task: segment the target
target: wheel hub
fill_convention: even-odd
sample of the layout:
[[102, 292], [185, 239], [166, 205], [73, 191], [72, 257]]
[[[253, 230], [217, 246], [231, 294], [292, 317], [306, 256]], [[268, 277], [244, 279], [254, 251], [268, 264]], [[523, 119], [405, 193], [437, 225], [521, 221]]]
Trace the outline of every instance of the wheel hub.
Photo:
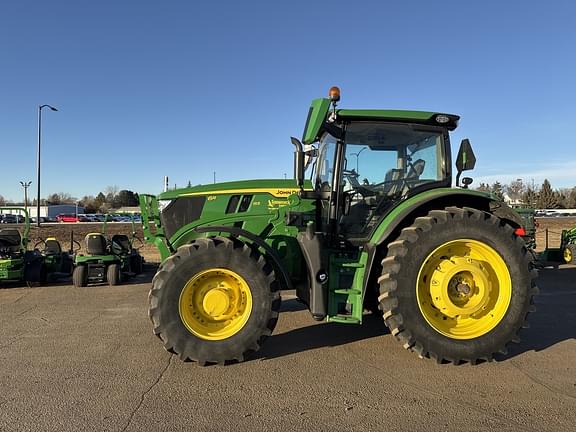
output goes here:
[[179, 301], [179, 309], [181, 321], [189, 331], [200, 338], [208, 340], [222, 340], [230, 337], [237, 333], [244, 327], [250, 316], [252, 308], [252, 297], [250, 289], [245, 280], [237, 273], [227, 269], [215, 268], [198, 273], [189, 279], [182, 290]]
[[457, 339], [469, 339], [483, 335], [495, 327], [504, 316], [511, 299], [511, 280], [509, 272], [503, 259], [493, 248], [479, 241], [462, 239], [445, 243], [432, 252], [426, 259], [419, 272], [417, 294], [420, 309], [425, 319], [437, 331], [446, 336]]
[[433, 305], [446, 316], [451, 318], [471, 316], [480, 310], [489, 300], [488, 289], [489, 283], [482, 270], [481, 263], [467, 257], [450, 257], [450, 259], [443, 259], [433, 272], [430, 291]]
[[564, 255], [564, 259], [566, 263], [570, 263], [571, 262], [573, 257], [572, 252], [572, 251], [569, 247], [565, 247], [563, 255]]
[[210, 290], [204, 297], [203, 302], [203, 307], [206, 312], [212, 317], [217, 317], [224, 314], [230, 306], [230, 299], [228, 295], [224, 289], [219, 288]]

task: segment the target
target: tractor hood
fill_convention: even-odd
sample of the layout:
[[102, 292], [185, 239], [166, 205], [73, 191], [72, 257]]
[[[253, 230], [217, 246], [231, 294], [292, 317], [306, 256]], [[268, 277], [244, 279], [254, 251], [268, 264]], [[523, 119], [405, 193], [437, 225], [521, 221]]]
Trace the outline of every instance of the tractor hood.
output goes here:
[[[265, 180], [249, 180], [229, 182], [195, 186], [190, 188], [186, 188], [171, 190], [160, 194], [158, 198], [162, 200], [188, 196], [216, 195], [231, 194], [251, 194], [266, 193], [279, 198], [285, 198], [294, 193], [296, 193], [300, 190], [295, 179], [267, 179]], [[312, 190], [312, 183], [309, 181], [305, 181], [304, 189]]]

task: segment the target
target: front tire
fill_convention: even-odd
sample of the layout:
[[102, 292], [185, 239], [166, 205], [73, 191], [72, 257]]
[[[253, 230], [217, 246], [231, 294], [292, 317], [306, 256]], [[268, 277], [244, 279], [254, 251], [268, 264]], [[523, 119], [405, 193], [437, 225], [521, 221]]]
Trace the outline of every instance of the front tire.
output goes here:
[[80, 264], [75, 267], [73, 271], [72, 277], [74, 286], [77, 287], [83, 287], [87, 286], [87, 269], [86, 265], [84, 265]]
[[271, 335], [276, 324], [280, 307], [279, 285], [272, 268], [258, 251], [238, 240], [230, 238], [218, 237], [210, 239], [201, 238], [181, 247], [161, 265], [154, 278], [149, 296], [149, 315], [154, 326], [154, 333], [160, 337], [168, 351], [178, 354], [182, 360], [196, 361], [203, 365], [210, 363], [224, 364], [229, 361], [243, 361], [247, 353], [257, 351], [267, 336]]
[[421, 356], [457, 364], [463, 361], [475, 363], [481, 360], [491, 360], [496, 352], [505, 353], [507, 343], [519, 340], [517, 334], [524, 324], [528, 313], [534, 310], [532, 299], [537, 292], [535, 281], [537, 273], [522, 239], [516, 236], [512, 228], [493, 215], [475, 209], [451, 207], [429, 212], [427, 216], [417, 218], [411, 226], [403, 229], [397, 240], [389, 244], [387, 257], [382, 261], [382, 274], [379, 279], [381, 307], [386, 325], [405, 348], [415, 351]]
[[121, 268], [120, 264], [116, 263], [112, 263], [114, 264], [110, 264], [107, 268], [107, 279], [110, 286], [114, 286], [120, 284], [122, 281], [122, 277]]

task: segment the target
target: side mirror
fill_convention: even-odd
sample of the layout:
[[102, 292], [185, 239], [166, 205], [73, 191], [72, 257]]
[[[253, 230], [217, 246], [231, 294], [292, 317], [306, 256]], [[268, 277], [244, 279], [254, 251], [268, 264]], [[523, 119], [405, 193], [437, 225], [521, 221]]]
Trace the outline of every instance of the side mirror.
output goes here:
[[463, 178], [462, 179], [463, 188], [466, 189], [467, 189], [469, 185], [473, 183], [473, 179], [469, 177], [465, 177]]
[[459, 186], [459, 181], [461, 173], [466, 170], [471, 170], [475, 168], [476, 159], [469, 140], [467, 139], [463, 139], [460, 146], [457, 157], [456, 162], [457, 173], [456, 182], [456, 186]]

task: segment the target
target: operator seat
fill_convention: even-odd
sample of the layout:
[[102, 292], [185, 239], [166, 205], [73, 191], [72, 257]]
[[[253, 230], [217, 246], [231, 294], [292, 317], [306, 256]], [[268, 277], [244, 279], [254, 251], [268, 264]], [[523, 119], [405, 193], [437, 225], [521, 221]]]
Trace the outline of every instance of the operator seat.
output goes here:
[[112, 237], [111, 243], [111, 247], [112, 251], [115, 255], [119, 255], [130, 252], [131, 247], [129, 238], [125, 235], [121, 234], [117, 234]]
[[417, 159], [414, 163], [410, 165], [410, 168], [405, 178], [407, 180], [417, 180], [422, 174], [424, 170], [425, 164], [425, 160], [421, 159]]
[[60, 243], [54, 238], [49, 238], [45, 240], [44, 254], [47, 255], [57, 255], [61, 254], [62, 251]]
[[86, 250], [89, 255], [103, 255], [107, 254], [107, 243], [106, 239], [103, 234], [99, 233], [88, 233], [85, 238], [85, 242]]
[[8, 253], [13, 254], [20, 252], [22, 238], [20, 232], [16, 229], [9, 228], [11, 229], [0, 229], [0, 246], [8, 251]]
[[403, 183], [402, 180], [402, 169], [391, 169], [386, 172], [383, 185], [383, 189], [382, 191], [384, 195], [393, 195], [398, 192], [401, 188]]

